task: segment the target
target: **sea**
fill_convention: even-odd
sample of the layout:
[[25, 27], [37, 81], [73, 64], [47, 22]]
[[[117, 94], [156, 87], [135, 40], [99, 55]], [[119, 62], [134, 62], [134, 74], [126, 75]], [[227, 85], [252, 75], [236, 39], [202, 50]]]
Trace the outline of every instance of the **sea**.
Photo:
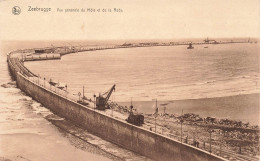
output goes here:
[[214, 117], [226, 119], [240, 120], [257, 124], [259, 123], [259, 80], [260, 76], [259, 67], [260, 63], [259, 50], [259, 45], [256, 43], [238, 43], [236, 44], [226, 44], [194, 45], [194, 49], [187, 49], [187, 46], [163, 46], [135, 48], [103, 50], [75, 53], [64, 56], [59, 60], [55, 60], [35, 62], [26, 62], [25, 66], [29, 68], [32, 72], [38, 74], [48, 80], [53, 80], [68, 85], [68, 91], [76, 95], [80, 92], [83, 93], [83, 85], [84, 87], [84, 95], [90, 98], [94, 99], [94, 94], [97, 95], [105, 93], [111, 88], [113, 84], [116, 84], [116, 90], [111, 96], [110, 100], [125, 106], [130, 106], [132, 99], [132, 103], [138, 112], [151, 114], [155, 112], [156, 102], [160, 113], [164, 112], [164, 106], [167, 113], [179, 114], [183, 113], [193, 113], [198, 114], [203, 117]]
[[[116, 83], [116, 90], [112, 94], [109, 100], [128, 107], [131, 102], [139, 113], [152, 114], [158, 106], [160, 114], [165, 111], [173, 114], [194, 113], [204, 117], [208, 116], [212, 117], [233, 119], [248, 122], [253, 125], [259, 125], [260, 67], [260, 52], [259, 43], [233, 43], [231, 44], [212, 44], [194, 45], [194, 49], [187, 50], [187, 46], [163, 46], [90, 51], [70, 54], [63, 56], [60, 60], [34, 61], [24, 63], [33, 73], [52, 80], [67, 84], [69, 92], [76, 95], [84, 90], [84, 95], [89, 98], [107, 92]], [[15, 160], [42, 160], [42, 156], [46, 160], [84, 160], [87, 156], [91, 160], [114, 160], [118, 159], [129, 160], [144, 160], [149, 159], [106, 142], [88, 133], [94, 140], [83, 142], [56, 126], [48, 118], [53, 115], [49, 110], [27, 96], [16, 87], [9, 74], [6, 61], [6, 54], [11, 51], [19, 49], [34, 48], [53, 46], [69, 46], [73, 45], [84, 46], [113, 45], [117, 44], [137, 42], [132, 40], [122, 40], [118, 41], [10, 41], [1, 43], [0, 86], [0, 113], [0, 157]]]

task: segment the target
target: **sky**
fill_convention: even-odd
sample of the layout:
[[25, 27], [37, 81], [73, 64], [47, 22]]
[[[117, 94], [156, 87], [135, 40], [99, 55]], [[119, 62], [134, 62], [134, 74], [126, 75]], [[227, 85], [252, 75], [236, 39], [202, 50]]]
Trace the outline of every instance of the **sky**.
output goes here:
[[[0, 0], [0, 40], [97, 40], [120, 39], [176, 39], [180, 38], [231, 37], [255, 37], [259, 38], [260, 32], [260, 0], [130, 0], [91, 0], [64, 0], [60, 1], [54, 0]], [[96, 12], [69, 12], [65, 13], [65, 9], [78, 9], [94, 8]], [[28, 11], [29, 7], [51, 8], [51, 12]], [[120, 9], [124, 12], [97, 12], [98, 9], [110, 9], [114, 10], [114, 8]], [[18, 15], [12, 15], [12, 8], [15, 6], [19, 6], [22, 12]], [[57, 8], [63, 9], [63, 12], [57, 12]]]

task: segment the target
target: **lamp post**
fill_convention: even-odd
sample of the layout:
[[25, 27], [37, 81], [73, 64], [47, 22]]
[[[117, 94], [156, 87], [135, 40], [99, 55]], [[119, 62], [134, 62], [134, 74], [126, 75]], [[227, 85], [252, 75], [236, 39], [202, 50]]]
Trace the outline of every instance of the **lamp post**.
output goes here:
[[38, 73], [38, 86], [39, 84], [39, 79], [40, 75]]
[[188, 144], [188, 136], [189, 138], [188, 133], [189, 135], [188, 131], [184, 131], [184, 133], [187, 133], [187, 135], [184, 141], [184, 143]]
[[210, 128], [209, 127], [208, 131], [210, 135], [210, 147], [209, 152], [211, 153], [212, 152], [211, 147], [211, 136], [213, 131], [214, 133], [214, 130]]
[[80, 100], [81, 93], [79, 92], [78, 94], [79, 98], [79, 102]]
[[50, 91], [51, 89], [51, 82], [50, 84], [51, 80], [51, 77], [49, 82], [50, 86]]
[[82, 101], [84, 104], [84, 97], [85, 99], [84, 92], [84, 85], [83, 87], [83, 94]]
[[[163, 124], [166, 124], [165, 123], [165, 116], [166, 106], [164, 106], [164, 110], [163, 119]], [[163, 133], [163, 127], [164, 125], [162, 127], [162, 135]]]
[[[194, 141], [192, 142], [196, 143], [196, 138], [197, 128], [197, 124], [195, 122], [194, 126], [195, 124], [195, 131], [193, 133], [193, 139]], [[195, 145], [196, 147], [196, 144]]]
[[95, 92], [93, 96], [94, 96], [94, 111], [96, 107], [96, 97]]
[[67, 88], [67, 84], [65, 86], [66, 88], [66, 92], [65, 90], [66, 99], [68, 97], [67, 94], [68, 96]]
[[180, 122], [181, 122], [181, 144], [182, 142], [182, 123], [184, 122], [183, 117], [183, 111], [182, 109], [182, 114]]
[[156, 101], [156, 106], [154, 115], [155, 117], [155, 134], [156, 132], [156, 119], [158, 112], [157, 101], [157, 97], [156, 99], [152, 99]]

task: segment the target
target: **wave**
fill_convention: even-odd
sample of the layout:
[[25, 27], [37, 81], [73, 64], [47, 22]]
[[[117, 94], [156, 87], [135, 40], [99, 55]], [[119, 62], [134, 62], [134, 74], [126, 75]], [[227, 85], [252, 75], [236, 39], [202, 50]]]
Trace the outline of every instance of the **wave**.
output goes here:
[[11, 81], [13, 82], [9, 82], [1, 85], [1, 87], [6, 88], [15, 88], [16, 86], [16, 81]]

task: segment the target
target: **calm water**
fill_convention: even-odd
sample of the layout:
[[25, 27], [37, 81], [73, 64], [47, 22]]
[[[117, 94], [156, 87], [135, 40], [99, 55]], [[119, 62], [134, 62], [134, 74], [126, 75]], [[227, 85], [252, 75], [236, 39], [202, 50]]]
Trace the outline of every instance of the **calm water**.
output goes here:
[[[16, 87], [15, 82], [12, 81], [8, 71], [6, 59], [6, 53], [13, 50], [20, 48], [44, 47], [42, 43], [34, 43], [34, 44], [22, 42], [14, 42], [10, 43], [0, 43], [1, 47], [0, 62], [0, 143], [0, 161], [7, 159], [21, 161], [27, 160], [38, 161], [70, 161], [75, 160], [79, 161], [92, 160], [148, 160], [148, 159], [132, 152], [121, 148], [89, 133], [80, 129], [76, 129], [71, 125], [63, 123], [63, 119], [56, 116], [49, 110], [27, 96]], [[55, 120], [61, 126], [65, 127], [68, 131], [73, 130], [73, 132], [84, 137], [87, 141], [85, 142], [60, 129], [53, 124], [51, 120]], [[7, 85], [4, 87], [1, 85]]]
[[[137, 48], [109, 50], [79, 53], [64, 56], [61, 60], [36, 62], [26, 62], [25, 65], [35, 73], [40, 73], [42, 77], [50, 78], [68, 85], [68, 90], [75, 94], [82, 91], [83, 84], [85, 88], [85, 95], [92, 98], [94, 93], [103, 93], [110, 89], [113, 84], [116, 84], [116, 92], [112, 94], [111, 100], [118, 102], [129, 102], [123, 105], [128, 105], [132, 96], [135, 106], [140, 112], [153, 113], [155, 105], [153, 99], [157, 99], [167, 103], [167, 112], [180, 113], [182, 108], [186, 112], [191, 112], [209, 116], [220, 117], [234, 119], [239, 119], [252, 122], [256, 124], [259, 122], [259, 95], [247, 96], [250, 94], [259, 93], [259, 80], [260, 76], [259, 67], [259, 46], [256, 44], [229, 44], [227, 45], [201, 45], [197, 46], [192, 50], [187, 50], [185, 46]], [[205, 101], [203, 98], [215, 98], [220, 96], [224, 99], [213, 99]], [[235, 97], [231, 99], [226, 96], [245, 95], [245, 97]], [[178, 100], [188, 100], [190, 101], [175, 101]], [[190, 100], [196, 99], [195, 103]], [[208, 46], [208, 48], [203, 47]]]
[[64, 56], [61, 60], [53, 61], [29, 62], [25, 63], [27, 67], [36, 73], [40, 73], [42, 77], [51, 78], [57, 81], [67, 84], [70, 91], [76, 93], [82, 90], [83, 84], [85, 87], [85, 94], [90, 97], [95, 93], [103, 93], [109, 89], [114, 84], [116, 84], [116, 91], [113, 96], [114, 101], [129, 101], [131, 97], [136, 101], [149, 101], [155, 98], [159, 100], [176, 100], [206, 98], [229, 96], [243, 94], [257, 93], [259, 90], [259, 86], [257, 82], [259, 82], [259, 49], [257, 45], [253, 44], [234, 44], [230, 45], [208, 45], [209, 49], [202, 46], [196, 46], [194, 50], [187, 50], [185, 46], [163, 47], [139, 48], [108, 50], [73, 54]]

